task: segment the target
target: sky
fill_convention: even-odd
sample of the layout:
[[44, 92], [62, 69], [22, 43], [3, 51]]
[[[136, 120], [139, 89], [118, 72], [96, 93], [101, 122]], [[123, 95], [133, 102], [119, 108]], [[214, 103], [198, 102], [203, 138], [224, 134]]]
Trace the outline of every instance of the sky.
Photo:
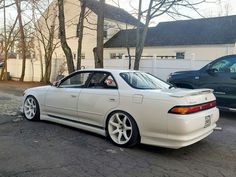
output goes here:
[[[200, 4], [202, 5], [197, 6], [199, 13], [205, 17], [215, 17], [220, 15], [222, 16], [226, 15], [227, 10], [229, 15], [236, 15], [236, 0], [207, 0], [205, 0], [209, 2], [205, 3]], [[137, 9], [138, 5], [138, 0], [107, 0], [108, 3], [113, 4], [118, 1], [119, 1], [120, 7], [131, 13], [134, 12], [132, 7], [131, 6], [131, 5]], [[155, 26], [156, 25], [160, 22], [167, 21], [173, 21], [174, 19], [166, 15], [163, 15], [157, 18], [152, 21], [151, 26]], [[190, 17], [195, 18], [201, 18], [200, 16], [192, 11], [187, 11], [186, 9], [182, 9], [182, 11], [184, 14], [188, 14]], [[148, 0], [143, 0], [144, 6], [148, 7]], [[187, 18], [179, 17], [174, 17], [179, 20], [185, 19]], [[191, 0], [194, 2], [196, 2], [196, 0]], [[221, 1], [221, 5], [219, 2]]]
[[[236, 15], [236, 0], [205, 0], [209, 2], [210, 3], [205, 3], [198, 6], [197, 7], [199, 12], [205, 17], [212, 17], [219, 16], [220, 13], [222, 17], [224, 14], [225, 16], [226, 11], [228, 11], [229, 15]], [[120, 7], [131, 13], [131, 14], [134, 13], [134, 9], [130, 6], [132, 6], [137, 9], [139, 0], [110, 0], [106, 0], [106, 3], [115, 4], [114, 2], [118, 2], [119, 1]], [[156, 26], [159, 22], [168, 21], [174, 20], [174, 19], [166, 15], [162, 15], [152, 21], [150, 26]], [[200, 16], [192, 11], [187, 11], [185, 8], [180, 11], [189, 16], [193, 18], [201, 18]], [[15, 8], [12, 8], [7, 10], [7, 17], [10, 18], [14, 19], [15, 13], [16, 15]], [[3, 25], [3, 12], [4, 11], [0, 10], [0, 29]], [[143, 0], [143, 4], [146, 8], [148, 5], [149, 0]], [[178, 20], [186, 19], [187, 18], [179, 17], [174, 17]], [[195, 2], [198, 0], [193, 0], [191, 1]], [[220, 6], [219, 1], [221, 1], [221, 5]], [[225, 9], [229, 8], [228, 9], [228, 10]]]

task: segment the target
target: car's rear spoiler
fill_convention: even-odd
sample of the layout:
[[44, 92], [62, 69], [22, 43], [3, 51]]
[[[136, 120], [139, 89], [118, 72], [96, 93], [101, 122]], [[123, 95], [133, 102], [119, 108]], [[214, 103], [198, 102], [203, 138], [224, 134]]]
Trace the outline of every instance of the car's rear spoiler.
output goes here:
[[170, 94], [171, 97], [184, 97], [189, 96], [200, 95], [204, 94], [213, 93], [214, 90], [212, 89], [192, 89], [194, 90], [189, 90], [187, 93], [186, 91], [174, 93]]

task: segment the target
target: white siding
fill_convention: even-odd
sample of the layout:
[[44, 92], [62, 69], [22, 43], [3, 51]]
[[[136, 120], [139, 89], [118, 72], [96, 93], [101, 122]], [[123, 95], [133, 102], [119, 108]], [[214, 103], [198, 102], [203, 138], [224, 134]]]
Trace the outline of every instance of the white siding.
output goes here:
[[[145, 47], [143, 51], [143, 55], [147, 55], [154, 56], [154, 55], [161, 56], [175, 56], [177, 51], [178, 52], [185, 52], [185, 58], [189, 59], [192, 58], [198, 60], [213, 60], [219, 57], [226, 55], [235, 54], [236, 52], [235, 45], [233, 44], [227, 44], [223, 45], [206, 45], [186, 46], [179, 46], [159, 47]], [[127, 55], [127, 49], [125, 48], [106, 48], [104, 54], [105, 52], [104, 56], [107, 60], [110, 56], [110, 53], [126, 53]], [[131, 54], [134, 55], [134, 48], [131, 48]]]

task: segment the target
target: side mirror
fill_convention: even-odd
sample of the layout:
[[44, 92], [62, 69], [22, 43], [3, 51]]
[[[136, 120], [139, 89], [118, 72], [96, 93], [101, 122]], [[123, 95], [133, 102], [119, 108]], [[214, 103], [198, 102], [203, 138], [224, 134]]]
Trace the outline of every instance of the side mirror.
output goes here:
[[59, 87], [60, 83], [60, 81], [54, 81], [52, 85], [55, 87]]
[[208, 74], [215, 74], [218, 70], [215, 68], [210, 68], [206, 70]]

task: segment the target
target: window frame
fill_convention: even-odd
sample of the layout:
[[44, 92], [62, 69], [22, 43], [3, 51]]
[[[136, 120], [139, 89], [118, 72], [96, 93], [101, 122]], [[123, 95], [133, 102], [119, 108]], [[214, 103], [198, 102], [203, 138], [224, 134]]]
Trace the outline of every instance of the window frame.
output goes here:
[[[179, 60], [184, 60], [185, 58], [185, 53], [186, 55], [185, 51], [176, 51], [176, 59]], [[177, 56], [178, 52], [179, 54], [183, 54], [183, 58], [178, 58]]]
[[[88, 83], [88, 82], [93, 74], [93, 72], [91, 71], [78, 71], [80, 72], [75, 72], [62, 79], [58, 85], [58, 88], [86, 88]], [[84, 74], [82, 73], [90, 73], [90, 75], [85, 82], [85, 84], [83, 86], [79, 87], [80, 86], [76, 87], [64, 87], [62, 86], [63, 82], [64, 82], [69, 79], [76, 75], [80, 74]]]
[[114, 60], [118, 60], [116, 59], [121, 60], [123, 56], [124, 55], [126, 54], [122, 52], [117, 52], [119, 53], [115, 52], [117, 53], [112, 52], [114, 53], [110, 53], [110, 59]]
[[[106, 89], [104, 90], [108, 89], [111, 90], [109, 89], [114, 90], [118, 90], [119, 88], [118, 84], [115, 78], [112, 74], [111, 72], [105, 71], [93, 71], [92, 75], [91, 76], [88, 80], [87, 84], [85, 88], [90, 89], [104, 89], [102, 90]], [[114, 82], [115, 82], [116, 86], [117, 87], [111, 88], [113, 87], [109, 88], [110, 87], [106, 88], [99, 88], [93, 87], [95, 88], [89, 87], [90, 82], [92, 78], [96, 73], [103, 73], [108, 75], [103, 79], [102, 83], [103, 82], [110, 76], [112, 77]]]
[[[86, 71], [78, 71], [71, 74], [60, 80], [58, 86], [56, 87], [61, 88], [72, 88], [87, 89], [85, 88], [90, 89], [100, 89], [98, 88], [92, 88], [88, 87], [91, 80], [94, 75], [94, 74], [99, 73], [103, 73], [107, 74], [107, 76], [104, 80], [104, 82], [106, 78], [110, 76], [112, 77], [116, 85], [116, 87], [112, 88], [99, 88], [102, 89], [109, 89], [116, 90], [114, 89], [118, 90], [119, 88], [119, 86], [115, 78], [111, 72], [105, 71], [95, 71], [90, 70]], [[79, 74], [83, 74], [81, 73], [90, 73], [90, 75], [87, 79], [84, 85], [85, 86], [77, 87], [61, 87], [61, 84], [68, 79], [69, 79], [75, 75]]]
[[[226, 56], [219, 58], [216, 60], [207, 65], [207, 70], [209, 70], [214, 69], [212, 67], [217, 63], [222, 61], [225, 60], [235, 60], [235, 62], [232, 66], [231, 64], [232, 67], [235, 63], [236, 65], [236, 55], [228, 55], [230, 56]], [[233, 72], [228, 72], [216, 71], [213, 73], [235, 73]], [[230, 67], [229, 68], [230, 70]]]
[[[126, 83], [132, 88], [139, 90], [159, 90], [163, 88], [142, 88], [136, 87], [129, 82], [125, 80], [122, 76], [123, 73], [132, 73], [130, 72], [121, 72], [119, 75], [125, 82]], [[171, 86], [169, 83], [157, 77], [152, 74], [148, 73], [144, 73], [147, 74], [153, 77], [162, 82], [163, 82], [169, 86]]]

